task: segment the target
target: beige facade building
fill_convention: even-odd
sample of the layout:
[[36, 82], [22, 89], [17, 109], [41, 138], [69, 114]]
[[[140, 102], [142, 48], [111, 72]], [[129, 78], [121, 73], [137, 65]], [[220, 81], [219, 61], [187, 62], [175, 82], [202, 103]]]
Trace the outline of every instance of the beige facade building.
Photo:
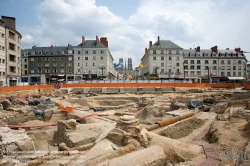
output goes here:
[[228, 48], [220, 51], [216, 45], [210, 49], [200, 49], [200, 46], [194, 49], [183, 49], [174, 43], [168, 40], [160, 40], [160, 37], [158, 35], [158, 40], [153, 45], [151, 40], [149, 43], [149, 49], [145, 48], [145, 53], [141, 60], [144, 67], [140, 72], [141, 76], [145, 79], [160, 79], [189, 80], [193, 82], [237, 82], [241, 81], [246, 78], [246, 65], [247, 61], [246, 57], [243, 52], [240, 48], [236, 48], [233, 50]]
[[4, 23], [1, 19], [0, 21], [0, 87], [4, 85], [5, 83], [6, 85], [6, 78], [5, 67], [6, 69], [5, 54], [6, 54], [5, 51], [5, 28]]
[[74, 53], [74, 75], [76, 79], [74, 80], [79, 80], [83, 79], [83, 80], [104, 79], [114, 79], [116, 75], [115, 68], [114, 70], [113, 58], [108, 47], [108, 42], [106, 37], [103, 37], [99, 39], [97, 35], [95, 40], [85, 40], [85, 36], [82, 36], [82, 41], [83, 42], [78, 45], [73, 47]]
[[[10, 17], [2, 16], [1, 19], [1, 29], [4, 27], [4, 34], [1, 30], [2, 35], [1, 37], [4, 38], [5, 43], [4, 47], [5, 55], [4, 63], [5, 61], [5, 71], [4, 76], [5, 78], [3, 84], [7, 84], [8, 86], [12, 86], [17, 84], [20, 79], [21, 73], [20, 74], [21, 64], [20, 60], [21, 48], [21, 40], [22, 36], [21, 35], [16, 29], [16, 20], [14, 17]], [[2, 51], [3, 51], [3, 45], [2, 47]], [[1, 75], [3, 76], [3, 72]], [[3, 62], [3, 61], [4, 60], [0, 61]], [[2, 56], [2, 52], [1, 53]]]
[[160, 38], [158, 35], [158, 40], [153, 45], [151, 40], [149, 43], [149, 48], [145, 48], [145, 53], [141, 60], [142, 64], [145, 68], [140, 69], [140, 77], [143, 79], [183, 79], [184, 76], [183, 71], [183, 58], [182, 53], [183, 55], [183, 49], [171, 41], [169, 40], [160, 40]]

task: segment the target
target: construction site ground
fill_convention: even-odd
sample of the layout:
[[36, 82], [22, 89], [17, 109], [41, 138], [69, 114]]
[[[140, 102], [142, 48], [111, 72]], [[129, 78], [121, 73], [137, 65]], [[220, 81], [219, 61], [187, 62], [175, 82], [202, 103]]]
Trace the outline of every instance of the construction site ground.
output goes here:
[[[26, 165], [30, 166], [39, 165], [43, 166], [76, 165], [98, 165], [102, 166], [129, 165], [174, 165], [182, 166], [205, 165], [233, 166], [237, 165], [246, 166], [250, 165], [250, 95], [249, 91], [237, 89], [211, 88], [197, 89], [179, 88], [172, 92], [161, 92], [147, 93], [143, 92], [127, 93], [87, 93], [72, 90], [66, 89], [37, 89], [26, 91], [16, 91], [0, 93], [0, 166], [11, 165]], [[188, 109], [188, 102], [193, 99], [201, 99], [203, 103], [203, 108]]]

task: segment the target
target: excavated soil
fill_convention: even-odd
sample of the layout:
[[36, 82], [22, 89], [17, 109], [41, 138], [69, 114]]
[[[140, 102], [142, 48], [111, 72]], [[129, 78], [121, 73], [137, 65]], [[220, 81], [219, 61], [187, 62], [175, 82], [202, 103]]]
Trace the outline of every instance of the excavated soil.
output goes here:
[[188, 135], [196, 129], [200, 127], [204, 124], [205, 121], [201, 119], [196, 118], [192, 118], [185, 121], [182, 121], [173, 126], [169, 127], [164, 130], [164, 135], [169, 138], [176, 139], [178, 139], [184, 137]]

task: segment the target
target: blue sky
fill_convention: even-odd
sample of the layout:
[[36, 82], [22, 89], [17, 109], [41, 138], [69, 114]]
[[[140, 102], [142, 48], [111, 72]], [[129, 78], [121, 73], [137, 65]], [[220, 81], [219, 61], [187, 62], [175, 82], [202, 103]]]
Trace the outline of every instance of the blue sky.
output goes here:
[[[144, 53], [145, 48], [148, 47], [149, 40], [155, 42], [158, 35], [163, 40], [170, 40], [185, 49], [197, 47], [198, 45], [202, 48], [207, 49], [217, 45], [219, 49], [241, 47], [242, 50], [250, 52], [250, 35], [249, 31], [250, 23], [250, 0], [154, 0], [128, 0], [124, 1], [112, 0], [1, 0], [0, 10], [2, 15], [16, 18], [17, 29], [22, 35], [22, 48], [30, 48], [34, 43], [38, 46], [49, 46], [52, 42], [59, 46], [64, 46], [68, 44], [76, 45], [80, 43], [82, 34], [87, 39], [95, 39], [96, 34], [100, 37], [107, 37], [109, 42], [109, 48], [115, 60], [114, 62], [118, 62], [119, 57], [127, 58], [129, 57], [133, 59], [134, 65], [139, 62]], [[250, 60], [250, 55], [246, 54], [248, 59]]]

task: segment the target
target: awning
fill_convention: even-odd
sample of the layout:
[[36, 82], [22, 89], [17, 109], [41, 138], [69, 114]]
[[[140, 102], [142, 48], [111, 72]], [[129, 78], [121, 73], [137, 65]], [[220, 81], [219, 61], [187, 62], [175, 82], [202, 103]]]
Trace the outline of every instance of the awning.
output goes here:
[[58, 80], [59, 82], [64, 81], [64, 79], [60, 79]]
[[243, 80], [245, 78], [243, 77], [228, 77], [229, 80]]
[[57, 75], [60, 77], [65, 76], [63, 75]]

